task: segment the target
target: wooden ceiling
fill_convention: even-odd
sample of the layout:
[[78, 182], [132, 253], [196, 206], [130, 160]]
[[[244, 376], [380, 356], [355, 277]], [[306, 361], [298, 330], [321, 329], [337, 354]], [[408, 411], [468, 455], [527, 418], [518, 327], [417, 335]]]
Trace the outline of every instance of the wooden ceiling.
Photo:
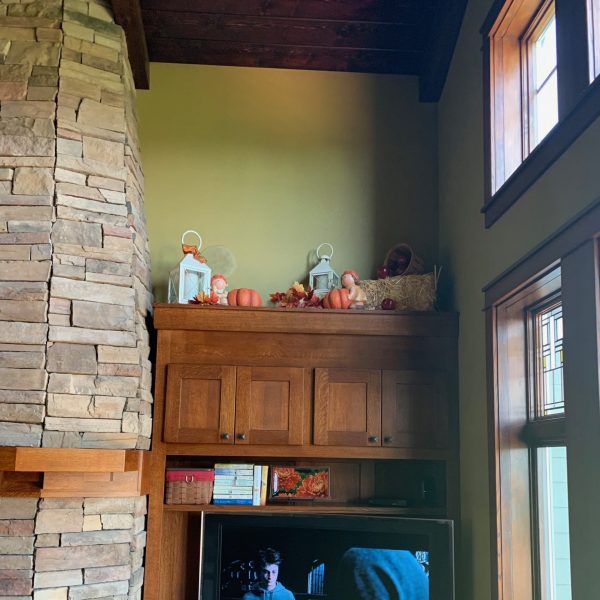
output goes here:
[[420, 78], [420, 97], [422, 101], [437, 101], [441, 94], [465, 9], [466, 0], [113, 0], [114, 14], [127, 33], [129, 52], [137, 87], [148, 88], [148, 61], [217, 65], [225, 65], [413, 75]]

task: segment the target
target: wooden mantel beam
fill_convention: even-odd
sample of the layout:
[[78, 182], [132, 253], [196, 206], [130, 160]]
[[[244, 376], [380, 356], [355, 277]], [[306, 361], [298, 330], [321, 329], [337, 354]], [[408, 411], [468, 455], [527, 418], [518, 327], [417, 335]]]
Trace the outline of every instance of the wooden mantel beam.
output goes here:
[[112, 0], [113, 11], [116, 23], [123, 27], [126, 35], [129, 58], [135, 83], [137, 89], [149, 89], [149, 58], [140, 4], [140, 0]]

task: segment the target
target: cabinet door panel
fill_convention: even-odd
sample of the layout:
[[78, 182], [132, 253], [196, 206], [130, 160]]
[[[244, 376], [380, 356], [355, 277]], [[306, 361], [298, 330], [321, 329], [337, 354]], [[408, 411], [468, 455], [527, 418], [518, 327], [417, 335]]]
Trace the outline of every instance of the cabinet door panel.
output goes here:
[[387, 447], [446, 448], [448, 441], [448, 404], [444, 392], [442, 373], [430, 371], [384, 371], [382, 397], [383, 445]]
[[237, 367], [236, 426], [236, 444], [301, 445], [303, 436], [304, 394], [304, 370], [300, 368], [274, 367]]
[[164, 437], [166, 442], [194, 443], [233, 443], [235, 400], [235, 368], [226, 366], [206, 367], [190, 365], [172, 365], [168, 365], [167, 378], [165, 423]]
[[381, 376], [378, 370], [325, 369], [317, 368], [315, 372], [315, 405], [314, 444], [321, 445], [362, 446], [380, 446], [381, 420]]

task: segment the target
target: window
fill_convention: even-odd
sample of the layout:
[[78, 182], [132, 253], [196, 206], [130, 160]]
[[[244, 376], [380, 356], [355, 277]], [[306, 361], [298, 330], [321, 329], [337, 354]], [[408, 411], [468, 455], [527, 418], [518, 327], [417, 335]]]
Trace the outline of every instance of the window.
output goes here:
[[558, 119], [556, 33], [553, 1], [540, 4], [538, 0], [524, 0], [523, 2], [509, 1], [495, 22], [489, 35], [491, 74], [490, 80], [492, 132], [491, 150], [492, 154], [492, 193], [496, 192], [554, 125]]
[[486, 227], [493, 225], [576, 139], [600, 114], [600, 22], [600, 0], [496, 0], [482, 27], [484, 59], [485, 123], [485, 182], [483, 210]]
[[590, 81], [593, 81], [600, 73], [600, 0], [587, 0], [588, 37], [589, 49], [589, 61]]
[[[600, 471], [598, 464], [600, 453], [600, 337], [600, 204], [599, 200], [485, 288], [489, 358], [490, 490], [491, 540], [493, 551], [493, 600], [561, 600], [600, 598], [600, 580], [597, 576], [600, 532]], [[551, 263], [541, 272], [540, 266]]]
[[521, 46], [521, 50], [524, 62], [523, 67], [523, 73], [526, 78], [523, 97], [523, 113], [525, 117], [523, 126], [525, 155], [529, 153], [549, 132], [558, 121], [557, 59], [556, 46], [556, 21], [554, 11], [554, 5], [550, 4], [537, 13], [533, 23], [526, 32]]

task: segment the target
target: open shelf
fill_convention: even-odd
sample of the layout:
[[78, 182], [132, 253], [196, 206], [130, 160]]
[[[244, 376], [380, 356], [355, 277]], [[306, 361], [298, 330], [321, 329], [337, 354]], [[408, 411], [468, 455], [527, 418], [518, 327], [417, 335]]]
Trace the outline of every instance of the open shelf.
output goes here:
[[361, 514], [376, 515], [404, 516], [436, 518], [445, 518], [445, 509], [441, 507], [382, 507], [366, 505], [336, 503], [298, 504], [270, 504], [266, 506], [222, 505], [164, 505], [163, 510], [169, 512], [193, 512], [218, 513], [302, 513], [363, 515]]

